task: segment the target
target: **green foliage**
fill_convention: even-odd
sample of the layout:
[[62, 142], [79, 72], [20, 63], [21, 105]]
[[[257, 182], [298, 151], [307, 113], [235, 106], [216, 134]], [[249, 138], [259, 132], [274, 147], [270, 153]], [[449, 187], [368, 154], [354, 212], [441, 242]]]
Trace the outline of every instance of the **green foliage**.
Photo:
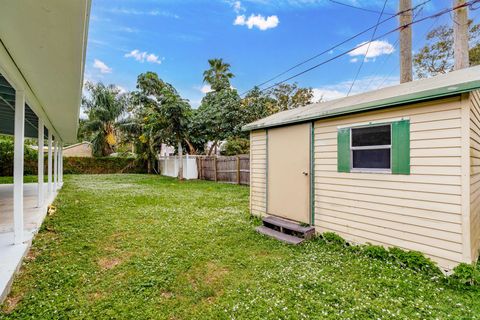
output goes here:
[[249, 154], [250, 150], [250, 143], [249, 139], [241, 138], [228, 138], [226, 142], [222, 147], [221, 154], [227, 156], [231, 156], [245, 154]]
[[220, 141], [232, 137], [241, 137], [247, 135], [240, 130], [244, 124], [245, 113], [241, 110], [240, 97], [235, 89], [227, 88], [219, 91], [213, 91], [208, 93], [202, 100], [202, 102], [195, 115], [195, 120], [197, 124], [197, 131], [208, 141], [213, 141], [214, 143], [208, 153], [210, 155], [213, 148]]
[[314, 102], [313, 99], [313, 88], [301, 88], [295, 83], [292, 84], [284, 83], [273, 88], [267, 93], [275, 102], [275, 108], [273, 112], [274, 113], [282, 111], [289, 110], [305, 106]]
[[[14, 140], [12, 136], [8, 136], [0, 135], [0, 176], [13, 176], [14, 150]], [[24, 175], [34, 174], [38, 171], [36, 170], [38, 155], [37, 151], [32, 149], [29, 145], [25, 144], [24, 149]]]
[[132, 101], [131, 110], [132, 116], [122, 121], [120, 125], [124, 133], [125, 139], [136, 145], [135, 149], [140, 158], [148, 163], [149, 172], [152, 170], [153, 164], [161, 148], [162, 143], [170, 144], [176, 146], [181, 150], [183, 144], [189, 135], [192, 110], [187, 100], [181, 98], [176, 89], [171, 84], [164, 82], [155, 72], [147, 72], [138, 76], [137, 83], [137, 90], [132, 95]]
[[82, 157], [66, 157], [64, 160], [64, 174], [104, 174], [127, 173], [146, 173], [147, 169], [144, 162], [131, 157], [127, 158], [123, 157], [98, 157], [94, 158]]
[[453, 274], [449, 277], [450, 283], [465, 285], [469, 286], [480, 285], [480, 266], [478, 263], [472, 264], [461, 263], [453, 269]]
[[374, 245], [370, 244], [364, 245], [348, 246], [348, 243], [341, 237], [335, 233], [331, 232], [324, 232], [321, 236], [327, 243], [342, 247], [348, 247], [348, 250], [357, 254], [361, 254], [370, 258], [392, 263], [401, 267], [419, 272], [432, 277], [443, 275], [437, 265], [430, 259], [426, 257], [421, 253], [416, 251], [406, 251], [396, 247], [392, 247], [387, 249], [382, 246]]
[[346, 244], [347, 244], [345, 240], [337, 234], [333, 232], [326, 232], [321, 235], [325, 242], [338, 246], [346, 246]]
[[116, 86], [112, 85], [106, 86], [100, 82], [96, 84], [88, 82], [85, 87], [90, 94], [82, 99], [82, 105], [88, 116], [88, 120], [81, 122], [81, 129], [77, 136], [89, 138], [92, 143], [93, 152], [95, 156], [107, 156], [115, 152], [115, 147], [117, 143], [117, 139], [119, 134], [118, 129], [118, 122], [120, 118], [124, 113], [127, 107], [129, 99], [127, 95], [120, 94], [120, 90]]
[[230, 64], [224, 62], [223, 59], [209, 59], [208, 61], [209, 65], [209, 69], [205, 70], [203, 74], [203, 81], [209, 84], [214, 91], [219, 91], [230, 88], [230, 79], [234, 77], [234, 74], [230, 72]]
[[[453, 33], [453, 26], [441, 25], [428, 33], [426, 37], [427, 43], [419, 52], [414, 55], [413, 59], [413, 63], [416, 75], [420, 78], [424, 78], [453, 71], [454, 46]], [[469, 51], [470, 65], [472, 66], [480, 64], [480, 25], [470, 21], [469, 36]]]

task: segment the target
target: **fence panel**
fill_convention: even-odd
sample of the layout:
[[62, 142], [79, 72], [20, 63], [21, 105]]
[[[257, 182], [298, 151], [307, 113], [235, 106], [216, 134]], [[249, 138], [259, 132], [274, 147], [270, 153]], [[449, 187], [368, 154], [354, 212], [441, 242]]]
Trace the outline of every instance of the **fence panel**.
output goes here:
[[250, 181], [250, 160], [248, 155], [242, 155], [238, 156], [205, 156], [197, 157], [197, 163], [199, 175], [199, 179], [206, 180], [238, 184], [249, 185]]

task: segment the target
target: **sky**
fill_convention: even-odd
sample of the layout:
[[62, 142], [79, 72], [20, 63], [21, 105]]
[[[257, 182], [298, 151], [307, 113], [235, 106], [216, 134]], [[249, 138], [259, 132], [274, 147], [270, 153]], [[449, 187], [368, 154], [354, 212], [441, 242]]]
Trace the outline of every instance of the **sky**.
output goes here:
[[[138, 74], [149, 71], [156, 72], [160, 78], [171, 84], [196, 108], [209, 88], [203, 81], [203, 71], [208, 68], [208, 59], [221, 58], [230, 64], [235, 77], [232, 81], [232, 86], [242, 93], [322, 51], [326, 53], [275, 80], [281, 80], [372, 40], [372, 30], [332, 50], [328, 49], [361, 31], [375, 25], [385, 4], [385, 0], [339, 0], [340, 2], [366, 9], [362, 10], [338, 4], [329, 0], [112, 0], [93, 0], [91, 13], [85, 74], [85, 81], [113, 84], [126, 91], [134, 90]], [[398, 83], [399, 65], [398, 32], [382, 36], [397, 27], [398, 22], [395, 17], [379, 25], [375, 35], [379, 39], [354, 50], [290, 81], [297, 82], [299, 86], [313, 88], [316, 99], [332, 99], [341, 97], [347, 94], [357, 73], [359, 73], [350, 94], [373, 90]], [[413, 26], [413, 53], [417, 52], [425, 43], [425, 36], [431, 29], [443, 24], [452, 25], [452, 16], [447, 14], [437, 19], [429, 19]], [[417, 20], [451, 6], [452, 0], [430, 0], [416, 15]], [[385, 20], [398, 10], [398, 0], [387, 0], [381, 20]], [[470, 11], [470, 17], [478, 21], [478, 11]], [[414, 6], [426, 0], [413, 0]]]

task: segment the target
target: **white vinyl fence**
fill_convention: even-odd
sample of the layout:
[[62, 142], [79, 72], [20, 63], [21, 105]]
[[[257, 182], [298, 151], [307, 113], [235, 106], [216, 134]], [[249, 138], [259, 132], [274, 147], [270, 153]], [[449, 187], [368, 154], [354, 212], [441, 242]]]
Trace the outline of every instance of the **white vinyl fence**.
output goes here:
[[[178, 175], [180, 159], [178, 156], [170, 156], [166, 157], [159, 157], [159, 169], [162, 175], [172, 177], [177, 177]], [[184, 179], [198, 179], [198, 172], [196, 158], [187, 155], [183, 157], [183, 173]]]

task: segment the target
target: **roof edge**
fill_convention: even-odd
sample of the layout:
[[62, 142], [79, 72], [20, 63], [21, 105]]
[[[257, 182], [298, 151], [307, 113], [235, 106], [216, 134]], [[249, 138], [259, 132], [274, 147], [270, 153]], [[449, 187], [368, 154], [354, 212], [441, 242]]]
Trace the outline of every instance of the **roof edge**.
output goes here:
[[[250, 131], [288, 125], [315, 120], [335, 117], [362, 112], [397, 106], [404, 105], [404, 104], [421, 102], [438, 99], [446, 97], [458, 95], [464, 93], [473, 91], [480, 88], [480, 80], [461, 84], [457, 87], [447, 86], [442, 87], [425, 91], [425, 95], [418, 96], [418, 93], [413, 93], [395, 97], [372, 101], [357, 105], [353, 109], [349, 106], [318, 113], [314, 115], [302, 117], [300, 116], [296, 118], [269, 124], [261, 124], [255, 125], [254, 123], [248, 124], [242, 127], [242, 131]], [[312, 105], [302, 107], [307, 108]]]

